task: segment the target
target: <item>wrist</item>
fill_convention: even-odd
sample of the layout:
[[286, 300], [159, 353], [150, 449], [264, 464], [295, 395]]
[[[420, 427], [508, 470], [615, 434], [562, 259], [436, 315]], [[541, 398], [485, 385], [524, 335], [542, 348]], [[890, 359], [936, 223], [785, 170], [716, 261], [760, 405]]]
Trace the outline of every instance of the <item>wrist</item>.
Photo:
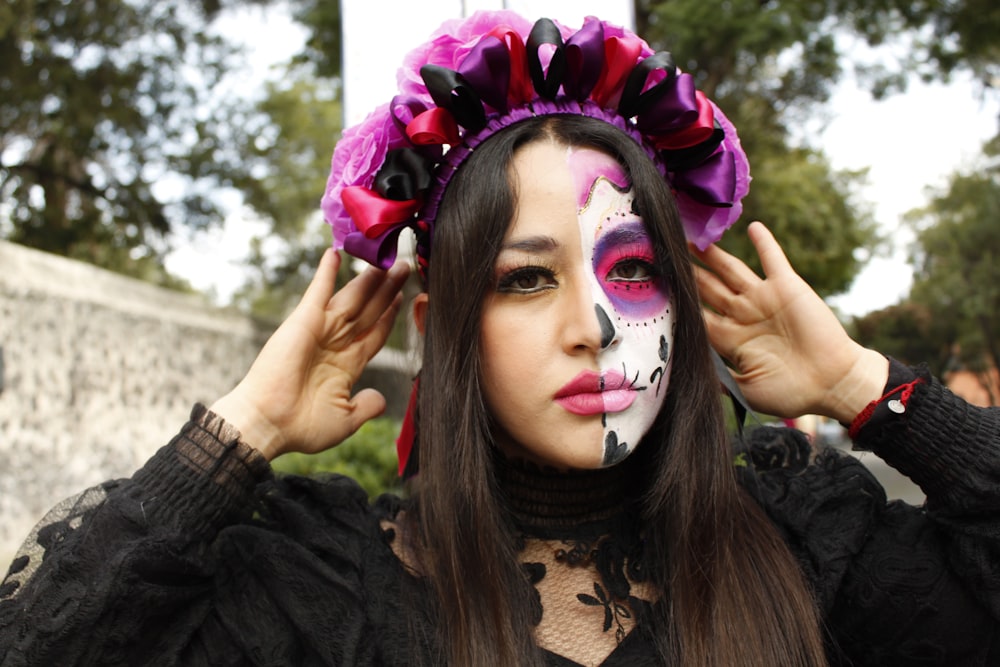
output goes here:
[[209, 409], [239, 431], [242, 442], [256, 450], [269, 462], [282, 453], [284, 445], [284, 438], [280, 430], [268, 420], [262, 416], [259, 410], [241, 396], [235, 390], [216, 401]]
[[843, 423], [848, 424], [873, 401], [882, 396], [889, 374], [889, 360], [878, 352], [863, 347], [848, 372], [827, 394], [827, 399], [822, 405], [818, 413]]

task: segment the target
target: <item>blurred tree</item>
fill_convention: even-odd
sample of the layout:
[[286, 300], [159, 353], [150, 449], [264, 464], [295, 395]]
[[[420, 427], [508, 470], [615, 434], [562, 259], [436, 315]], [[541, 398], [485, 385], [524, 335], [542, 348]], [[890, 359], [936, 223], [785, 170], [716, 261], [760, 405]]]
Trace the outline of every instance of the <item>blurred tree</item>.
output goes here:
[[[839, 0], [828, 2], [801, 0], [727, 0], [724, 5], [693, 0], [635, 0], [637, 30], [661, 47], [683, 54], [682, 68], [698, 75], [701, 87], [712, 97], [744, 92], [773, 99], [778, 106], [799, 104], [803, 100], [822, 101], [827, 99], [843, 65], [853, 68], [877, 97], [901, 90], [913, 73], [926, 80], [946, 78], [958, 70], [970, 70], [987, 89], [996, 86], [1000, 72], [1000, 6], [992, 0]], [[877, 63], [852, 59], [850, 37], [860, 38], [871, 47], [892, 46]]]
[[909, 300], [927, 308], [935, 320], [947, 323], [943, 329], [959, 363], [967, 369], [982, 373], [991, 367], [1000, 369], [1000, 161], [1000, 139], [994, 139], [984, 151], [990, 162], [973, 171], [953, 175], [947, 188], [935, 196], [927, 207], [908, 214], [908, 219], [917, 231], [917, 242], [914, 252], [915, 276]]
[[309, 33], [304, 50], [293, 60], [297, 63], [308, 63], [314, 66], [316, 75], [320, 77], [335, 79], [341, 77], [341, 37], [342, 27], [339, 2], [331, 2], [323, 0], [293, 0], [292, 10], [295, 19], [307, 28]]
[[[281, 80], [266, 85], [264, 98], [256, 105], [258, 111], [246, 136], [245, 159], [252, 172], [258, 175], [261, 187], [247, 196], [247, 204], [270, 221], [268, 237], [253, 239], [250, 261], [251, 275], [236, 296], [236, 302], [258, 316], [278, 321], [295, 305], [309, 281], [322, 253], [329, 244], [330, 235], [319, 211], [319, 199], [324, 190], [330, 167], [330, 152], [338, 137], [341, 110], [336, 81], [315, 78], [311, 64], [289, 64]], [[342, 280], [350, 274], [349, 267], [342, 266]]]
[[903, 37], [907, 47], [899, 51], [894, 70], [892, 62], [862, 68], [862, 73], [866, 74], [876, 97], [904, 86], [909, 75], [914, 73], [924, 80], [949, 77], [958, 70], [969, 70], [985, 89], [995, 88], [1000, 78], [1000, 4], [992, 0], [863, 0], [838, 0], [830, 6], [842, 21], [871, 45], [876, 46]]
[[856, 195], [866, 172], [836, 172], [821, 151], [808, 145], [809, 137], [798, 131], [826, 99], [842, 71], [834, 37], [825, 29], [833, 20], [826, 5], [806, 2], [770, 2], [731, 0], [721, 12], [718, 4], [692, 0], [636, 0], [638, 30], [657, 48], [679, 54], [678, 66], [695, 76], [701, 89], [718, 102], [737, 127], [752, 164], [753, 181], [740, 226], [725, 236], [720, 245], [760, 269], [743, 228], [755, 218], [765, 221], [782, 242], [797, 270], [822, 296], [846, 291], [869, 251], [878, 245], [870, 211]]
[[[266, 85], [263, 99], [255, 106], [258, 114], [245, 134], [244, 158], [260, 181], [261, 187], [247, 197], [247, 204], [270, 222], [268, 233], [253, 240], [248, 264], [252, 272], [235, 297], [236, 304], [263, 318], [279, 322], [298, 301], [331, 237], [319, 211], [319, 203], [329, 173], [332, 150], [340, 135], [342, 119], [340, 68], [341, 64], [341, 28], [339, 3], [320, 0], [293, 0], [288, 4], [293, 18], [307, 29], [303, 50], [282, 67], [283, 77]], [[341, 265], [338, 284], [342, 284], [354, 274], [350, 261]]]
[[966, 370], [975, 373], [995, 404], [999, 398], [991, 369], [1000, 368], [1000, 190], [1000, 138], [995, 138], [985, 146], [982, 164], [965, 173], [954, 173], [947, 187], [941, 189], [926, 207], [909, 212], [905, 218], [918, 235], [911, 258], [915, 268], [914, 284], [908, 297], [899, 304], [854, 320], [852, 333], [863, 344], [910, 363], [926, 361], [933, 373], [944, 378], [949, 371]]
[[[737, 127], [753, 163], [754, 180], [742, 220], [764, 219], [781, 239], [798, 271], [824, 296], [846, 289], [868, 253], [879, 246], [869, 208], [857, 198], [857, 186], [864, 182], [865, 172], [834, 172], [804, 130], [807, 121], [822, 117], [822, 106], [846, 68], [851, 68], [876, 98], [901, 90], [912, 75], [946, 79], [958, 69], [971, 71], [986, 89], [996, 85], [1000, 71], [1000, 5], [990, 0], [837, 0], [825, 4], [800, 0], [728, 0], [724, 4], [690, 0], [635, 0], [638, 31], [656, 47], [679, 55], [678, 65], [695, 76], [701, 88], [724, 108]], [[890, 45], [889, 56], [874, 62], [857, 60], [851, 50], [859, 39], [872, 46]], [[755, 265], [755, 257], [744, 235], [729, 233], [721, 245]]]
[[850, 327], [852, 336], [864, 345], [911, 365], [926, 363], [936, 376], [941, 377], [949, 370], [952, 359], [952, 342], [954, 338], [954, 324], [952, 319], [936, 317], [927, 306], [905, 300], [900, 303], [853, 319]]
[[[211, 99], [208, 93], [233, 63], [235, 51], [222, 38], [205, 29], [223, 8], [223, 0], [104, 1], [10, 0], [0, 7], [0, 198], [4, 203], [0, 233], [11, 240], [158, 282], [174, 283], [161, 266], [168, 232], [177, 227], [202, 228], [221, 217], [209, 190], [220, 185], [246, 187], [252, 183], [235, 148], [234, 99]], [[268, 0], [245, 0], [239, 4], [263, 3]]]

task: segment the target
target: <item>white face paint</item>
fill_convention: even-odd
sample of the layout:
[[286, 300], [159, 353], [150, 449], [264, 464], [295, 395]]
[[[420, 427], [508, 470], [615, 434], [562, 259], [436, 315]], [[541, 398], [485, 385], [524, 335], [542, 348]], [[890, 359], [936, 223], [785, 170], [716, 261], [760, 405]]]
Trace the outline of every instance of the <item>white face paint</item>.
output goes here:
[[631, 453], [653, 423], [666, 395], [673, 341], [673, 316], [668, 288], [655, 269], [653, 246], [640, 216], [633, 210], [633, 194], [620, 165], [607, 154], [587, 149], [569, 149], [550, 142], [536, 142], [519, 149], [511, 165], [518, 195], [517, 212], [503, 240], [495, 267], [496, 288], [484, 301], [480, 335], [483, 394], [492, 418], [494, 439], [507, 454], [562, 468], [591, 468], [614, 465]]
[[[578, 214], [583, 260], [593, 268], [590, 277], [595, 308], [602, 330], [602, 349], [598, 359], [605, 388], [604, 443], [603, 465], [612, 465], [627, 457], [650, 428], [664, 400], [670, 374], [674, 316], [667, 287], [660, 276], [656, 275], [654, 249], [642, 219], [635, 210], [634, 193], [620, 165], [608, 155], [591, 149], [570, 149], [568, 160], [579, 198]], [[617, 384], [630, 390], [617, 393], [606, 389]]]

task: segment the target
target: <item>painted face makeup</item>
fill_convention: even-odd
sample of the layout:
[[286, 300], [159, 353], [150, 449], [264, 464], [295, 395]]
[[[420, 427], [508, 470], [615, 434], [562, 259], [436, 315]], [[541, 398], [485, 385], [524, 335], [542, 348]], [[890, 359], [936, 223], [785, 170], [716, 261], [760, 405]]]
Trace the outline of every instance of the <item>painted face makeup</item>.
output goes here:
[[548, 142], [530, 144], [518, 151], [512, 165], [518, 193], [518, 212], [505, 236], [496, 266], [496, 288], [484, 305], [481, 333], [484, 396], [493, 418], [495, 439], [507, 453], [557, 467], [588, 468], [615, 465], [631, 453], [652, 424], [665, 398], [671, 363], [673, 319], [668, 287], [656, 271], [652, 243], [634, 206], [634, 196], [621, 167], [611, 156], [590, 149], [571, 149]]
[[[634, 194], [620, 165], [604, 153], [587, 149], [570, 149], [567, 160], [578, 196], [578, 216], [583, 260], [591, 266], [592, 292], [595, 311], [602, 328], [602, 350], [596, 357], [604, 380], [602, 395], [607, 397], [604, 414], [603, 465], [612, 465], [627, 457], [650, 428], [664, 400], [669, 376], [673, 335], [673, 315], [667, 286], [657, 273], [652, 242], [635, 207]], [[622, 399], [622, 394], [630, 398], [627, 402]]]

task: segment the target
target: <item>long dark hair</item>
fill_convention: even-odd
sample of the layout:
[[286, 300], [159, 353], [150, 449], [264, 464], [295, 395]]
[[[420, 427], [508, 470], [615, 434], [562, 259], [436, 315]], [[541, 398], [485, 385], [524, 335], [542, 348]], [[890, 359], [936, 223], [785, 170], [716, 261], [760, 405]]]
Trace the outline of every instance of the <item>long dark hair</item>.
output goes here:
[[681, 665], [824, 665], [825, 659], [815, 604], [789, 550], [763, 512], [737, 484], [718, 389], [684, 237], [670, 190], [643, 150], [615, 127], [587, 117], [566, 115], [532, 118], [499, 132], [478, 147], [448, 185], [437, 219], [428, 276], [430, 290], [419, 401], [420, 476], [415, 525], [420, 566], [436, 593], [443, 659], [454, 665], [530, 665], [542, 662], [527, 615], [532, 592], [519, 565], [515, 539], [503, 510], [495, 475], [488, 414], [482, 398], [479, 335], [482, 302], [492, 286], [498, 247], [515, 213], [516, 197], [510, 175], [511, 160], [519, 147], [540, 139], [601, 150], [616, 158], [628, 172], [664, 275], [669, 277], [676, 316], [673, 366], [666, 401], [651, 430], [633, 456], [642, 457], [647, 476], [642, 509], [643, 531], [649, 547], [646, 557], [660, 600], [653, 630], [664, 663]]

